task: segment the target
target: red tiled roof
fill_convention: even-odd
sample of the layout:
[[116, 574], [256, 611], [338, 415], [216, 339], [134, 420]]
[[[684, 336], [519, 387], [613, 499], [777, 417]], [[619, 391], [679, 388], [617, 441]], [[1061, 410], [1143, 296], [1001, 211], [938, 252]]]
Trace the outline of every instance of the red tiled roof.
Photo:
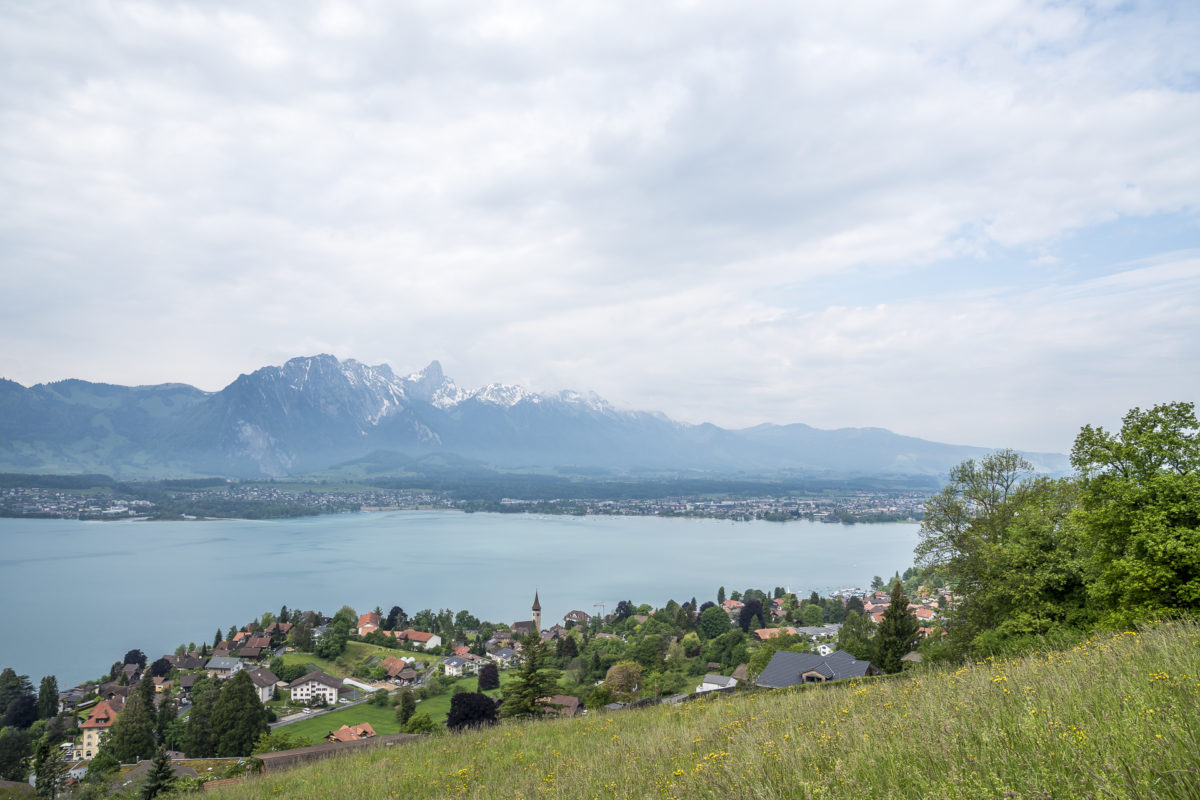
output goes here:
[[109, 701], [101, 701], [92, 709], [87, 720], [79, 726], [82, 728], [107, 728], [111, 726], [117, 717], [117, 713], [113, 708]]
[[325, 738], [329, 741], [336, 741], [343, 742], [352, 741], [370, 738], [377, 735], [369, 723], [363, 723], [353, 726], [343, 725], [339, 730], [331, 731]]

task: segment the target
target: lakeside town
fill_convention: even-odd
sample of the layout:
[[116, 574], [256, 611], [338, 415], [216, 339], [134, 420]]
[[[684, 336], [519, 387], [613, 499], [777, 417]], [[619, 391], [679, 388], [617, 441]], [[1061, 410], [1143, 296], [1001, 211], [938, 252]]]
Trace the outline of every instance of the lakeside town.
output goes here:
[[365, 489], [335, 490], [291, 484], [283, 488], [266, 484], [231, 484], [218, 487], [161, 492], [153, 500], [136, 490], [91, 489], [86, 491], [27, 486], [0, 488], [0, 517], [64, 518], [88, 520], [293, 517], [333, 513], [390, 510], [451, 510], [502, 513], [692, 517], [740, 521], [761, 520], [780, 522], [803, 520], [850, 524], [857, 522], [920, 521], [930, 492], [912, 491], [855, 491], [827, 497], [768, 496], [764, 497], [721, 497], [669, 496], [650, 499], [615, 499], [569, 498], [529, 499], [502, 497], [495, 501], [463, 500], [445, 491]]
[[[0, 752], [0, 779], [34, 783], [36, 776], [93, 792], [145, 784], [157, 772], [177, 790], [241, 779], [250, 770], [277, 771], [354, 748], [399, 745], [417, 737], [494, 722], [500, 717], [565, 716], [616, 712], [658, 704], [689, 702], [710, 692], [753, 691], [879, 675], [920, 660], [917, 644], [938, 631], [940, 615], [955, 600], [947, 588], [925, 585], [926, 576], [913, 568], [887, 582], [876, 575], [870, 589], [851, 588], [801, 597], [780, 587], [727, 592], [721, 586], [712, 600], [669, 601], [659, 608], [624, 601], [595, 615], [576, 608], [543, 620], [542, 600], [535, 591], [528, 620], [486, 622], [465, 611], [423, 609], [410, 617], [399, 606], [360, 613], [345, 605], [332, 615], [283, 608], [216, 633], [198, 646], [193, 640], [154, 660], [133, 649], [97, 678], [60, 691], [52, 675], [44, 677], [36, 694], [28, 678], [6, 668], [0, 676], [0, 701], [6, 707]], [[904, 622], [903, 642], [888, 642], [888, 614]], [[53, 753], [33, 752], [34, 740], [53, 743]], [[21, 739], [28, 745], [24, 759], [13, 759]]]

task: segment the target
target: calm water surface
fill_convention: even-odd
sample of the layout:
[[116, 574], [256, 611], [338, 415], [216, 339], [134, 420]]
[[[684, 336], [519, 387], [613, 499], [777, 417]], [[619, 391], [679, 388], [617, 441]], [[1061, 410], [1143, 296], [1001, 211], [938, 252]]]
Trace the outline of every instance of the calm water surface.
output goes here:
[[35, 687], [43, 674], [56, 674], [61, 688], [102, 674], [130, 648], [141, 648], [152, 659], [186, 642], [211, 641], [216, 630], [247, 623], [266, 611], [277, 613], [281, 604], [332, 613], [345, 603], [362, 611], [399, 605], [411, 614], [423, 608], [467, 609], [480, 618], [506, 622], [527, 619], [534, 589], [539, 591], [547, 627], [573, 608], [595, 613], [602, 601], [610, 612], [621, 599], [660, 605], [669, 600], [714, 599], [718, 585], [732, 589], [787, 587], [797, 592], [866, 585], [874, 574], [887, 576], [912, 564], [918, 525], [901, 523], [846, 526], [804, 522], [776, 523], [642, 517], [553, 517], [408, 511], [333, 515], [293, 520], [251, 521], [128, 522], [0, 519], [0, 664], [30, 675]]

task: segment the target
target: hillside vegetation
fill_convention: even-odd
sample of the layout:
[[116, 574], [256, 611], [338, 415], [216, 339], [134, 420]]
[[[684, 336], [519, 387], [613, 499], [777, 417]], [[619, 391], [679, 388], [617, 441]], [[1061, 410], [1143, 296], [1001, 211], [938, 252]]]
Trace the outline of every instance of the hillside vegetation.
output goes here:
[[1035, 653], [1010, 660], [984, 660], [967, 666], [793, 690], [737, 693], [680, 705], [544, 722], [511, 723], [471, 733], [439, 736], [418, 744], [332, 760], [280, 774], [259, 776], [213, 794], [217, 797], [258, 798], [522, 797], [585, 798], [959, 798], [966, 800], [991, 797], [1194, 798], [1200, 794], [1200, 625], [1189, 619], [1090, 638], [1068, 651]]

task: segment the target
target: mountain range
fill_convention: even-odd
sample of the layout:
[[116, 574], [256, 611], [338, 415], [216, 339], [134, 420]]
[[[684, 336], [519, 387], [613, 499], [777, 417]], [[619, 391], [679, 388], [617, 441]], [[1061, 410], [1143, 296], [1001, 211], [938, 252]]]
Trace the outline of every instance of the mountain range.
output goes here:
[[[506, 468], [562, 468], [640, 473], [844, 475], [940, 475], [962, 460], [986, 454], [983, 448], [936, 443], [875, 428], [817, 429], [803, 424], [763, 425], [738, 430], [676, 422], [659, 413], [618, 410], [593, 393], [538, 394], [517, 386], [493, 384], [471, 391], [458, 388], [436, 361], [413, 375], [397, 376], [390, 367], [321, 355], [297, 358], [242, 375], [217, 393], [182, 384], [129, 387], [71, 379], [28, 387], [0, 378], [0, 471], [40, 473], [106, 472], [124, 478], [209, 475], [236, 477], [278, 477], [308, 473], [359, 460], [400, 465], [407, 459], [433, 456]], [[1041, 472], [1066, 471], [1067, 457], [1059, 454], [1025, 453]]]

